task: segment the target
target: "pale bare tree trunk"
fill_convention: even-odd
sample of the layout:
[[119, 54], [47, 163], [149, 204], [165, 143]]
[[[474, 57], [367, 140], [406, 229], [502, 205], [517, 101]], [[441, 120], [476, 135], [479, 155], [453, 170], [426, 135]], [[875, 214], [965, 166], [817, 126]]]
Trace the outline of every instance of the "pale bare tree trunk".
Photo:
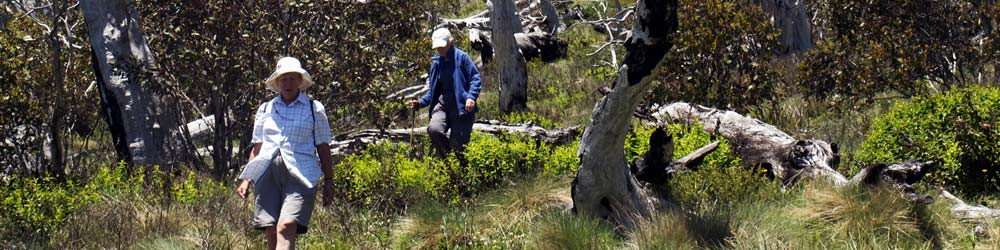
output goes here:
[[803, 1], [760, 0], [752, 1], [760, 4], [765, 11], [772, 16], [773, 20], [772, 24], [782, 31], [781, 36], [781, 40], [785, 50], [783, 53], [802, 53], [815, 46], [812, 38], [810, 18], [806, 13], [806, 7]]
[[626, 40], [627, 53], [609, 93], [596, 104], [591, 118], [582, 136], [578, 153], [581, 159], [581, 165], [573, 185], [572, 194], [575, 212], [584, 215], [609, 219], [628, 228], [635, 224], [635, 218], [649, 216], [658, 205], [654, 198], [647, 196], [637, 182], [636, 177], [629, 171], [624, 153], [624, 142], [631, 120], [632, 114], [647, 91], [653, 87], [652, 81], [666, 54], [673, 45], [670, 35], [677, 31], [677, 0], [640, 0], [637, 4], [631, 35]]
[[548, 32], [551, 34], [555, 34], [562, 31], [564, 27], [563, 27], [559, 16], [555, 6], [552, 4], [551, 0], [540, 0], [540, 8], [542, 13], [545, 17], [548, 28]]
[[515, 24], [517, 19], [514, 14], [516, 8], [512, 0], [494, 0], [490, 18], [493, 25], [492, 38], [495, 51], [494, 58], [498, 65], [498, 85], [500, 90], [499, 109], [505, 113], [527, 110], [526, 102], [527, 98], [527, 81], [526, 62], [521, 52], [518, 48], [514, 35], [521, 28], [519, 23]]
[[155, 61], [142, 32], [134, 6], [127, 0], [84, 0], [79, 3], [85, 19], [94, 57], [94, 67], [101, 96], [104, 115], [111, 131], [120, 159], [138, 166], [160, 165], [164, 167], [170, 167], [172, 150], [177, 143], [176, 136], [173, 132], [177, 124], [173, 106], [164, 103], [161, 81], [157, 80], [154, 74]]

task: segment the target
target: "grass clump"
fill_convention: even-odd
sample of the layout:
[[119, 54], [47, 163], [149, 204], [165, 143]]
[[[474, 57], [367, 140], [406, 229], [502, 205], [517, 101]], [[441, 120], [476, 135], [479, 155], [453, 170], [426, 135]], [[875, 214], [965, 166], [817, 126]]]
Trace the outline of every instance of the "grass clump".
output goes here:
[[918, 219], [914, 213], [914, 205], [893, 189], [878, 188], [871, 190], [856, 187], [840, 188], [814, 188], [806, 188], [804, 195], [805, 205], [793, 211], [804, 221], [818, 242], [848, 246], [855, 246], [859, 249], [872, 249], [888, 245], [910, 249], [926, 247], [926, 243], [920, 231]]
[[541, 219], [540, 225], [533, 234], [532, 245], [527, 248], [532, 249], [618, 249], [622, 243], [615, 235], [615, 231], [613, 226], [602, 220], [585, 216], [580, 216], [564, 212], [554, 212], [546, 215]]
[[512, 185], [471, 198], [459, 204], [443, 203], [429, 201], [417, 204], [399, 220], [393, 244], [394, 248], [423, 249], [432, 249], [458, 247], [476, 249], [519, 249], [530, 247], [527, 243], [540, 225], [542, 216], [548, 213], [567, 210], [570, 204], [568, 190], [569, 180], [564, 178], [540, 177], [523, 179]]

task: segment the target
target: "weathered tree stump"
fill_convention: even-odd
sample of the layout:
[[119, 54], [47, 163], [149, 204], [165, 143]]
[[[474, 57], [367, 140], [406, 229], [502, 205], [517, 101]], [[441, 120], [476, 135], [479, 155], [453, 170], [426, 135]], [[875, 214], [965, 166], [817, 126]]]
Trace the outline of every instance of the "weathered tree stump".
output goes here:
[[609, 219], [627, 229], [635, 226], [636, 219], [650, 216], [663, 202], [656, 197], [647, 195], [627, 166], [623, 148], [624, 142], [633, 113], [642, 97], [652, 86], [653, 74], [661, 65], [666, 54], [673, 45], [671, 37], [678, 27], [676, 0], [640, 0], [637, 4], [631, 35], [625, 42], [627, 53], [609, 93], [596, 104], [591, 118], [582, 136], [578, 153], [581, 159], [581, 164], [572, 188], [572, 195], [575, 212], [582, 215]]

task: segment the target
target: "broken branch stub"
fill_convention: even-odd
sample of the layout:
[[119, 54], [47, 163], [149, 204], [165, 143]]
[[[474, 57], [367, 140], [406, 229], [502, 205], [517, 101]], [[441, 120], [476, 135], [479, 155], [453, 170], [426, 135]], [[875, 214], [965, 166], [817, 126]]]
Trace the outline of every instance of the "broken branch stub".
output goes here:
[[653, 108], [653, 114], [649, 116], [656, 124], [665, 124], [670, 121], [678, 120], [688, 123], [700, 123], [707, 132], [717, 134], [729, 140], [733, 149], [747, 164], [764, 166], [777, 178], [788, 184], [804, 179], [810, 180], [818, 178], [827, 178], [836, 185], [841, 186], [846, 185], [848, 180], [833, 169], [839, 164], [839, 153], [837, 145], [821, 140], [798, 140], [773, 126], [755, 119], [744, 116], [732, 111], [727, 111], [684, 103], [674, 103], [669, 105]]

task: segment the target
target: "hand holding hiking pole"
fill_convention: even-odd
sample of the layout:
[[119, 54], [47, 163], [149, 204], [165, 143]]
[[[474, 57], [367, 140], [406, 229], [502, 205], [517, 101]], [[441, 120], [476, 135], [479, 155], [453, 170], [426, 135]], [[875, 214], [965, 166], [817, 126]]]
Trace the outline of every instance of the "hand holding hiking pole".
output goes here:
[[411, 148], [413, 145], [413, 137], [415, 126], [415, 120], [416, 112], [419, 107], [419, 103], [415, 100], [411, 99], [409, 102], [411, 107], [410, 110], [410, 120], [411, 122], [409, 139]]

